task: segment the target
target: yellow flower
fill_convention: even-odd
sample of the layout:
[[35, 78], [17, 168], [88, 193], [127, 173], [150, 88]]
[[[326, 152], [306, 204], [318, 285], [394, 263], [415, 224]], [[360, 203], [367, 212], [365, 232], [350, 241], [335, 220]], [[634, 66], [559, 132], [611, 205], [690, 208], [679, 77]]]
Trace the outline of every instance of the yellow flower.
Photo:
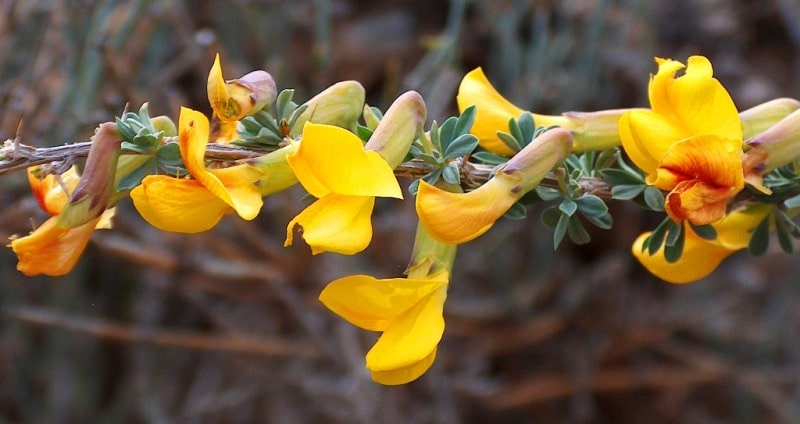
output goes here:
[[351, 323], [366, 330], [384, 332], [366, 356], [366, 367], [370, 370], [375, 381], [386, 385], [404, 384], [417, 378], [425, 372], [434, 361], [438, 344], [444, 331], [443, 307], [446, 296], [448, 277], [446, 272], [428, 279], [379, 279], [365, 275], [352, 275], [332, 282], [320, 293], [320, 300], [325, 306]]
[[700, 237], [688, 226], [685, 227], [686, 235], [683, 252], [679, 260], [673, 263], [669, 263], [664, 259], [663, 248], [651, 256], [647, 250], [642, 250], [643, 242], [652, 232], [644, 233], [637, 238], [632, 247], [632, 253], [652, 274], [666, 281], [679, 284], [693, 282], [710, 274], [725, 258], [739, 250], [747, 248], [752, 232], [771, 210], [771, 205], [758, 205], [735, 211], [713, 225], [717, 232], [717, 238], [713, 240], [707, 240]]
[[698, 226], [716, 222], [724, 217], [727, 204], [744, 186], [742, 142], [742, 125], [735, 105], [724, 87], [714, 78], [710, 62], [703, 56], [691, 56], [683, 76], [675, 78], [676, 72], [685, 67], [679, 62], [667, 59], [656, 59], [659, 66], [658, 73], [650, 78], [649, 95], [652, 110], [637, 110], [626, 113], [620, 118], [619, 129], [623, 148], [635, 164], [646, 173], [648, 183], [668, 192], [665, 205], [668, 215], [677, 222], [685, 219]]
[[202, 113], [182, 107], [179, 120], [179, 148], [185, 165], [192, 179], [177, 178], [164, 175], [150, 175], [144, 178], [141, 185], [131, 190], [131, 197], [136, 208], [145, 220], [155, 227], [167, 231], [187, 233], [195, 233], [205, 231], [213, 227], [224, 215], [235, 211], [242, 219], [250, 220], [256, 217], [263, 203], [260, 191], [252, 184], [260, 178], [259, 172], [250, 165], [244, 164], [227, 168], [213, 169], [206, 168], [204, 158], [209, 132], [209, 121]]
[[372, 239], [371, 215], [376, 197], [390, 197], [402, 199], [402, 192], [392, 170], [383, 158], [374, 151], [366, 151], [358, 137], [344, 129], [329, 125], [305, 123], [299, 148], [288, 156], [289, 164], [303, 187], [317, 200], [288, 223], [285, 246], [292, 245], [294, 226], [302, 226], [302, 235], [314, 254], [329, 251], [345, 254], [354, 254], [365, 249]]
[[50, 174], [41, 179], [36, 177], [40, 167], [33, 167], [28, 169], [29, 182], [37, 202], [51, 217], [29, 235], [11, 241], [11, 246], [18, 258], [17, 269], [28, 276], [43, 274], [53, 276], [64, 275], [71, 271], [84, 250], [95, 229], [111, 228], [111, 219], [114, 214], [114, 208], [108, 209], [102, 214], [77, 227], [67, 228], [58, 225], [58, 216], [69, 201], [69, 193], [73, 193], [80, 180], [77, 169], [73, 166], [59, 178]]
[[352, 275], [332, 282], [320, 293], [320, 301], [332, 311], [351, 323], [366, 330], [384, 332], [366, 356], [366, 366], [376, 382], [388, 385], [404, 384], [416, 379], [429, 369], [435, 359], [437, 348], [444, 331], [443, 308], [447, 293], [449, 277], [455, 257], [456, 245], [442, 243], [433, 239], [422, 227], [418, 226], [411, 262], [407, 270], [408, 278], [379, 279], [365, 275]]
[[275, 100], [277, 93], [276, 85], [272, 77], [266, 72], [262, 70], [257, 70], [249, 73], [238, 79], [227, 81], [223, 78], [220, 62], [219, 54], [217, 54], [213, 65], [209, 73], [207, 84], [207, 89], [209, 101], [214, 112], [214, 117], [219, 119], [219, 133], [215, 141], [230, 141], [238, 138], [237, 129], [237, 122], [243, 118], [258, 111]]
[[[476, 116], [471, 133], [478, 137], [480, 146], [489, 151], [502, 156], [511, 156], [515, 153], [497, 137], [497, 131], [509, 132], [508, 122], [512, 118], [518, 119], [525, 111], [505, 99], [490, 83], [481, 68], [477, 68], [464, 76], [458, 90], [457, 99], [458, 107], [461, 112], [471, 106], [476, 105]], [[571, 131], [574, 139], [573, 151], [604, 150], [618, 146], [620, 142], [617, 127], [619, 117], [630, 109], [617, 109], [592, 112], [567, 112], [560, 116], [547, 115], [532, 113], [536, 126], [557, 126]]]
[[[509, 131], [508, 122], [510, 118], [519, 118], [524, 111], [507, 100], [491, 85], [481, 68], [477, 68], [464, 76], [460, 85], [456, 99], [460, 112], [476, 104], [476, 116], [471, 133], [478, 137], [480, 146], [489, 151], [504, 156], [511, 156], [515, 153], [496, 136], [497, 131]], [[564, 125], [567, 121], [565, 117], [533, 114], [534, 119], [537, 126]]]
[[495, 172], [494, 177], [478, 188], [468, 193], [457, 193], [440, 189], [421, 180], [416, 199], [416, 210], [421, 223], [432, 236], [441, 242], [459, 244], [472, 240], [489, 230], [498, 219], [516, 202], [525, 194], [536, 187], [551, 169], [563, 162], [571, 150], [572, 138], [568, 131], [561, 129], [550, 129], [535, 139]]

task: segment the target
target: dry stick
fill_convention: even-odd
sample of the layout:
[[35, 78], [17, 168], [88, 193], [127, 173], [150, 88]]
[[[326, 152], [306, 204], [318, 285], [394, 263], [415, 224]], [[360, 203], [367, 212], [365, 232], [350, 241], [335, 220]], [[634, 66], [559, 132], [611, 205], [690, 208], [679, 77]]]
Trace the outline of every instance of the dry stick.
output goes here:
[[[58, 169], [67, 169], [76, 159], [87, 156], [92, 142], [80, 142], [45, 148], [37, 148], [20, 143], [16, 140], [7, 140], [0, 150], [0, 176], [9, 173], [25, 169], [32, 166], [55, 162], [62, 162]], [[226, 144], [208, 143], [205, 155], [207, 160], [229, 162], [253, 158], [266, 154], [266, 150], [250, 150], [236, 145]], [[493, 172], [494, 166], [463, 162], [461, 166], [461, 177], [469, 184], [476, 186], [486, 182]], [[433, 170], [432, 166], [420, 160], [415, 159], [399, 165], [395, 170], [395, 175], [401, 177], [420, 178]], [[578, 181], [584, 193], [596, 195], [607, 200], [611, 198], [611, 186], [606, 182], [600, 179], [583, 177]], [[558, 188], [558, 183], [553, 177], [547, 177], [542, 181], [542, 185]], [[123, 149], [122, 154], [134, 154], [138, 153]]]
[[101, 338], [130, 343], [140, 343], [199, 350], [219, 351], [232, 353], [270, 356], [320, 358], [320, 351], [313, 346], [305, 343], [293, 343], [282, 340], [241, 336], [213, 335], [191, 332], [161, 330], [139, 326], [131, 326], [53, 312], [44, 308], [28, 307], [7, 307], [2, 309], [2, 314], [7, 317], [22, 321], [30, 324], [60, 328]]

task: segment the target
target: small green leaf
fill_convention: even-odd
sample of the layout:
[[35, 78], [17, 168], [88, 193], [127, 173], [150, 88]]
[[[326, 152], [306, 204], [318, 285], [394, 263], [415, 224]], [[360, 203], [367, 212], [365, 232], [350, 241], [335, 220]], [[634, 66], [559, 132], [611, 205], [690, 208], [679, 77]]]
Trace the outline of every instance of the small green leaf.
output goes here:
[[769, 240], [769, 224], [770, 216], [766, 216], [759, 224], [752, 233], [748, 247], [748, 252], [753, 256], [761, 256], [768, 250]]
[[446, 166], [442, 170], [442, 178], [447, 182], [451, 184], [460, 184], [460, 175], [458, 167], [455, 163], [451, 162]]
[[427, 163], [433, 165], [441, 165], [442, 161], [438, 158], [432, 155], [425, 153], [421, 153], [417, 156], [417, 158], [422, 160]]
[[518, 126], [520, 131], [521, 137], [520, 141], [527, 145], [533, 140], [536, 129], [535, 122], [532, 114], [528, 112], [524, 112], [518, 119]]
[[553, 206], [544, 210], [541, 216], [541, 223], [549, 228], [555, 228], [559, 220], [562, 215], [561, 211], [559, 210], [557, 206]]
[[554, 188], [541, 186], [537, 186], [535, 189], [536, 193], [542, 200], [547, 201], [554, 200], [562, 197], [562, 193]]
[[784, 200], [784, 204], [787, 208], [792, 209], [800, 207], [800, 195], [797, 195]]
[[364, 142], [368, 141], [371, 136], [372, 136], [373, 132], [371, 129], [365, 126], [359, 124], [359, 125], [356, 126], [356, 135]]
[[710, 224], [698, 226], [693, 224], [690, 221], [689, 224], [693, 231], [700, 237], [706, 240], [716, 240], [717, 236], [717, 232], [715, 228]]
[[511, 136], [515, 139], [519, 146], [523, 147], [527, 143], [516, 119], [513, 118], [509, 120], [508, 124]]
[[457, 122], [457, 118], [451, 117], [444, 121], [439, 130], [440, 147], [442, 152], [446, 150], [454, 138], [454, 130]]
[[664, 211], [664, 197], [662, 192], [657, 188], [653, 186], [647, 186], [644, 190], [644, 200], [646, 205], [651, 209], [655, 211]]
[[568, 221], [568, 233], [572, 241], [576, 244], [580, 245], [589, 243], [591, 241], [591, 237], [581, 223], [577, 217], [571, 217]]
[[606, 213], [598, 216], [592, 216], [584, 215], [585, 218], [594, 225], [599, 228], [608, 230], [612, 228], [613, 224], [613, 219], [610, 213]]
[[638, 174], [633, 174], [621, 169], [609, 168], [611, 169], [603, 169], [599, 171], [605, 181], [612, 185], [642, 185], [646, 184], [645, 180]]
[[474, 122], [476, 114], [476, 107], [473, 105], [465, 109], [458, 118], [455, 125], [453, 129], [453, 137], [457, 138], [463, 135], [468, 134]]
[[648, 247], [648, 251], [651, 256], [653, 255], [660, 249], [664, 242], [668, 228], [669, 228], [672, 221], [668, 218], [667, 218], [659, 224], [653, 231], [650, 236], [650, 241]]
[[558, 207], [561, 212], [569, 217], [572, 217], [578, 208], [577, 203], [573, 200], [569, 198], [565, 198]]
[[560, 213], [557, 223], [555, 227], [553, 236], [554, 250], [557, 249], [567, 232], [569, 225], [570, 218], [566, 215]]
[[525, 218], [527, 214], [526, 208], [521, 204], [517, 202], [512, 205], [506, 212], [503, 217], [510, 219], [517, 220], [521, 220]]
[[420, 179], [415, 179], [409, 184], [408, 189], [409, 193], [413, 196], [417, 196], [416, 195], [419, 189]]
[[577, 204], [579, 211], [586, 216], [598, 217], [608, 213], [608, 207], [603, 200], [596, 196], [589, 194], [590, 195], [585, 195], [575, 200]]
[[641, 184], [632, 185], [626, 184], [618, 185], [612, 187], [611, 191], [612, 199], [619, 200], [630, 200], [635, 198], [644, 191], [647, 185]]
[[668, 244], [664, 249], [664, 254], [665, 260], [669, 263], [674, 263], [678, 261], [682, 255], [685, 243], [685, 231], [680, 231], [678, 236], [674, 243], [670, 245]]
[[682, 237], [684, 232], [683, 229], [683, 223], [676, 223], [670, 220], [667, 232], [667, 235], [665, 243], [667, 247], [674, 246], [677, 241]]
[[504, 163], [508, 161], [508, 158], [503, 157], [487, 151], [480, 151], [472, 154], [470, 157], [484, 164], [496, 166]]
[[286, 116], [290, 113], [293, 108], [293, 104], [292, 100], [294, 93], [294, 89], [283, 89], [278, 95], [275, 102], [276, 106], [276, 113], [278, 118], [282, 118]]
[[478, 146], [478, 138], [471, 134], [462, 134], [450, 143], [445, 150], [444, 156], [446, 160], [465, 156], [472, 152]]
[[521, 150], [521, 146], [513, 136], [507, 133], [498, 130], [496, 134], [500, 140], [510, 149], [515, 152], [519, 152]]
[[776, 233], [778, 237], [779, 243], [783, 251], [787, 253], [794, 253], [794, 244], [793, 233], [797, 231], [797, 227], [783, 211], [778, 210], [774, 213], [776, 225]]

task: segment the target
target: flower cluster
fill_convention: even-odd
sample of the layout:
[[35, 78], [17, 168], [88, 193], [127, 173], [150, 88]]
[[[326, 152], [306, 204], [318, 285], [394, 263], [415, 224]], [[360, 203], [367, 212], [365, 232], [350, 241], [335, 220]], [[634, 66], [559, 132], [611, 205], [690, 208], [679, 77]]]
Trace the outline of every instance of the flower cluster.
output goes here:
[[[726, 257], [744, 248], [756, 253], [765, 250], [770, 232], [775, 230], [784, 249], [791, 250], [792, 238], [800, 238], [800, 229], [791, 220], [800, 204], [800, 177], [790, 165], [800, 154], [800, 102], [779, 98], [740, 113], [723, 85], [714, 77], [711, 62], [702, 56], [690, 57], [686, 65], [672, 59], [656, 59], [658, 70], [649, 81], [649, 107], [546, 115], [527, 112], [502, 97], [479, 68], [464, 76], [456, 98], [461, 115], [426, 127], [427, 111], [421, 95], [412, 91], [400, 95], [384, 113], [364, 104], [365, 90], [354, 80], [337, 83], [300, 105], [292, 102], [293, 90], [279, 92], [270, 74], [259, 70], [225, 81], [218, 54], [209, 73], [207, 89], [212, 116], [182, 106], [176, 127], [168, 117], [149, 118], [146, 107], [98, 127], [81, 176], [74, 166], [59, 174], [57, 163], [28, 169], [31, 188], [40, 206], [51, 217], [29, 235], [12, 239], [11, 247], [19, 259], [18, 269], [26, 275], [64, 275], [74, 267], [96, 228], [109, 228], [116, 205], [128, 196], [146, 223], [165, 231], [194, 234], [212, 229], [228, 214], [252, 221], [259, 213], [266, 197], [299, 183], [314, 200], [286, 224], [285, 247], [300, 237], [315, 255], [330, 252], [353, 256], [369, 247], [373, 232], [371, 218], [376, 201], [399, 202], [405, 197], [396, 175], [400, 166], [416, 170], [410, 189], [419, 222], [406, 277], [381, 279], [366, 275], [345, 276], [332, 282], [320, 293], [320, 301], [333, 312], [362, 329], [383, 333], [366, 355], [365, 365], [375, 382], [391, 385], [412, 382], [432, 366], [445, 329], [444, 306], [454, 268], [457, 245], [478, 239], [503, 216], [523, 217], [527, 202], [555, 202], [543, 213], [543, 222], [554, 228], [555, 246], [567, 235], [578, 244], [590, 241], [584, 222], [607, 230], [613, 223], [606, 200], [629, 200], [666, 216], [661, 225], [634, 240], [631, 252], [648, 271], [669, 282], [688, 283], [710, 274]], [[211, 144], [235, 145], [254, 153], [241, 160], [211, 160], [207, 154]], [[590, 189], [591, 184], [603, 187], [605, 200]]]

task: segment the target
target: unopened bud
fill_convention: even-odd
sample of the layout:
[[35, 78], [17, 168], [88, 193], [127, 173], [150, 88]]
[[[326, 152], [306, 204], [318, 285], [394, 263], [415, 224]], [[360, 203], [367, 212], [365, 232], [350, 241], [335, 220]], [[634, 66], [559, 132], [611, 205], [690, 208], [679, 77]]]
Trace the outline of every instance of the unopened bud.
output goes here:
[[745, 146], [750, 148], [744, 154], [745, 173], [749, 170], [762, 175], [794, 161], [800, 154], [800, 110], [796, 110], [766, 130], [746, 141]]
[[564, 161], [571, 151], [573, 144], [573, 138], [570, 132], [561, 128], [555, 128], [541, 134], [513, 157], [495, 173], [494, 179], [508, 177], [518, 180], [519, 185], [512, 188], [515, 193], [519, 193], [520, 197], [537, 186], [550, 170]]
[[412, 143], [423, 130], [427, 114], [426, 106], [421, 96], [415, 91], [409, 91], [398, 97], [388, 109], [365, 146], [365, 150], [372, 150], [378, 153], [389, 165], [393, 170], [401, 163], [407, 154]]
[[268, 72], [261, 70], [256, 70], [236, 79], [226, 81], [223, 77], [218, 53], [208, 77], [207, 87], [209, 101], [217, 117], [222, 121], [237, 121], [259, 111], [265, 106], [272, 103], [277, 98], [277, 88], [274, 80]]
[[362, 85], [355, 81], [343, 81], [330, 86], [309, 100], [305, 104], [306, 108], [297, 119], [291, 130], [291, 135], [296, 135], [302, 132], [303, 125], [307, 122], [337, 126], [353, 131], [363, 108], [365, 97], [365, 91]]
[[[619, 135], [618, 124], [621, 115], [634, 109], [614, 109], [594, 112], [566, 112], [562, 115], [568, 120], [561, 127], [571, 131], [574, 141], [572, 150], [577, 152], [607, 150], [620, 146], [621, 142]], [[540, 125], [538, 121], [536, 125]]]
[[114, 123], [107, 122], [100, 125], [92, 140], [92, 144], [87, 159], [83, 174], [68, 203], [61, 211], [58, 217], [57, 225], [63, 228], [73, 228], [88, 223], [101, 215], [110, 205], [110, 200], [116, 189], [114, 184], [118, 157], [120, 152], [121, 142]]
[[800, 101], [789, 98], [778, 98], [763, 103], [741, 112], [739, 114], [743, 129], [743, 139], [747, 140], [765, 131], [796, 110], [800, 108]]
[[163, 137], [172, 137], [177, 136], [177, 128], [173, 120], [167, 116], [161, 115], [150, 119], [156, 132], [162, 131], [164, 132]]
[[279, 149], [262, 156], [247, 161], [247, 163], [256, 169], [261, 175], [254, 184], [260, 191], [262, 196], [273, 194], [284, 190], [299, 182], [298, 179], [288, 163], [287, 156], [294, 153], [297, 150], [299, 143], [291, 143]]

